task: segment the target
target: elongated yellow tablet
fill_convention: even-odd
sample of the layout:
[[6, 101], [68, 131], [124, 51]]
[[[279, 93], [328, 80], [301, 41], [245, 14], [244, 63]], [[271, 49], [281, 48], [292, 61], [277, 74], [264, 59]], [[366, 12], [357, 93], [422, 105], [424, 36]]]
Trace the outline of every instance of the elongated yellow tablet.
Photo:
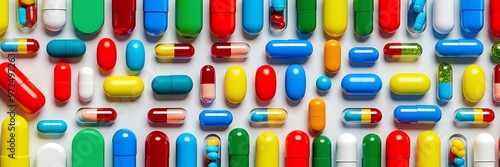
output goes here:
[[403, 95], [422, 95], [426, 93], [430, 88], [431, 83], [430, 79], [426, 74], [420, 73], [398, 73], [393, 76], [390, 81], [390, 89], [394, 94]]
[[113, 76], [106, 78], [106, 79], [103, 84], [103, 88], [106, 95], [110, 97], [137, 97], [141, 95], [144, 89], [144, 84], [142, 80], [138, 77], [136, 76]]
[[346, 31], [348, 22], [348, 1], [346, 0], [324, 0], [323, 5], [323, 28], [326, 34], [333, 37], [338, 37], [342, 35]]
[[439, 167], [441, 164], [441, 143], [440, 138], [435, 132], [427, 130], [423, 132], [419, 135], [417, 139], [416, 162], [416, 167]]
[[462, 81], [462, 89], [463, 95], [467, 101], [475, 103], [476, 102], [480, 101], [483, 97], [485, 93], [486, 83], [485, 75], [484, 71], [481, 66], [480, 66], [476, 64], [472, 64], [467, 67], [464, 71]]
[[9, 22], [9, 0], [0, 0], [0, 34], [3, 34], [7, 30]]
[[279, 167], [279, 163], [280, 159], [279, 154], [280, 150], [279, 146], [279, 140], [277, 136], [273, 133], [271, 132], [263, 132], [257, 137], [256, 142], [255, 151], [256, 149], [255, 158], [255, 167]]
[[235, 65], [228, 68], [225, 74], [224, 85], [224, 93], [227, 100], [228, 101], [234, 104], [238, 104], [242, 102], [246, 95], [247, 85], [247, 79], [245, 70], [241, 66]]

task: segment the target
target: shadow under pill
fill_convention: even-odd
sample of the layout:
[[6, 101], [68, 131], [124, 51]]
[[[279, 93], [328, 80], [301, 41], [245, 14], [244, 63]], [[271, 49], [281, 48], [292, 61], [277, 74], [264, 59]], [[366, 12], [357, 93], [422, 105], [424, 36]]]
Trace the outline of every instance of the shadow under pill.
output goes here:
[[425, 95], [426, 94], [422, 95], [398, 95], [389, 90], [391, 95], [391, 97], [393, 100], [400, 101], [416, 101], [422, 99]]
[[395, 121], [393, 121], [395, 126], [397, 129], [414, 130], [427, 130], [431, 129], [435, 127], [435, 124], [415, 124], [407, 123], [409, 124], [398, 123]]
[[365, 68], [369, 68], [374, 66], [376, 64], [374, 63], [358, 63], [350, 61], [349, 60], [349, 65], [352, 67]]
[[183, 100], [187, 98], [188, 94], [172, 95], [159, 95], [155, 93], [153, 93], [153, 95], [155, 99], [160, 101], [175, 100]]
[[342, 91], [343, 92], [341, 92], [344, 99], [349, 100], [372, 100], [376, 97], [376, 93], [375, 95], [353, 95], [347, 94]]

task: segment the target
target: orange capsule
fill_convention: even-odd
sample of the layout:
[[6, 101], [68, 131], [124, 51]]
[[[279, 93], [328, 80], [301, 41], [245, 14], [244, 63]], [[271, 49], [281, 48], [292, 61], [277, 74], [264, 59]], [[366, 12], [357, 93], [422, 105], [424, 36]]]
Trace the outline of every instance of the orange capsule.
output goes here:
[[336, 40], [332, 40], [334, 39], [327, 41], [324, 46], [324, 65], [325, 71], [331, 74], [336, 73], [340, 70], [341, 66], [341, 47], [340, 43]]
[[322, 132], [326, 126], [326, 106], [324, 101], [320, 98], [315, 98], [310, 101], [309, 106], [309, 113], [308, 117], [309, 121], [309, 130], [315, 133]]

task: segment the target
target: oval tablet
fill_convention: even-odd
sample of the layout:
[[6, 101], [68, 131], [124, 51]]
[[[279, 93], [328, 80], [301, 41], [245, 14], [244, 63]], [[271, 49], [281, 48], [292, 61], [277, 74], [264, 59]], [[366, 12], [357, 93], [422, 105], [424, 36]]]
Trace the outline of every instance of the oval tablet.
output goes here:
[[442, 114], [440, 108], [434, 105], [400, 105], [394, 109], [394, 117], [396, 122], [401, 123], [432, 123], [430, 124], [437, 123], [441, 118]]
[[199, 115], [199, 120], [201, 125], [205, 127], [225, 127], [229, 126], [232, 122], [233, 121], [233, 117], [230, 111], [228, 110], [203, 110]]
[[378, 75], [374, 74], [348, 74], [342, 79], [341, 84], [343, 92], [347, 94], [358, 95], [374, 95], [378, 93], [382, 87], [382, 81]]
[[116, 64], [117, 56], [117, 49], [115, 44], [113, 40], [109, 38], [104, 38], [99, 41], [99, 42], [97, 46], [97, 63], [99, 67], [100, 70], [104, 72], [108, 72], [112, 71]]
[[62, 39], [58, 39], [60, 40], [52, 40], [46, 45], [47, 54], [53, 58], [78, 58], [82, 57], [85, 53], [86, 51], [86, 47], [85, 43], [81, 40], [77, 39], [68, 40]]
[[277, 85], [276, 73], [272, 66], [268, 65], [261, 65], [257, 70], [255, 76], [255, 92], [257, 97], [260, 101], [267, 102], [272, 100], [275, 95], [276, 91]]
[[273, 58], [308, 58], [313, 52], [313, 47], [311, 43], [309, 41], [305, 40], [271, 40], [273, 41], [269, 41], [266, 45], [266, 50], [268, 57]]
[[308, 115], [308, 120], [309, 130], [316, 133], [322, 132], [325, 129], [326, 125], [326, 106], [324, 101], [320, 98], [314, 98], [309, 102]]
[[390, 87], [391, 91], [395, 94], [402, 95], [422, 95], [426, 93], [430, 88], [431, 83], [430, 78], [426, 75], [422, 73], [398, 73], [391, 78], [390, 83]]
[[246, 95], [247, 87], [247, 79], [245, 70], [240, 66], [232, 66], [227, 69], [225, 76], [224, 83], [224, 92], [226, 99], [230, 102], [234, 104], [238, 104], [242, 102], [244, 99]]
[[65, 133], [67, 129], [67, 125], [65, 121], [63, 120], [42, 120], [37, 123], [37, 129], [39, 133], [49, 135], [61, 135]]
[[78, 95], [80, 100], [86, 102], [92, 100], [94, 92], [94, 71], [89, 67], [82, 67], [84, 68], [80, 69], [78, 76]]
[[336, 40], [332, 40], [334, 39], [327, 41], [324, 46], [324, 65], [325, 71], [331, 74], [337, 73], [340, 70], [341, 66], [341, 47], [340, 43]]
[[70, 65], [64, 62], [59, 62], [54, 68], [54, 98], [59, 102], [67, 102], [71, 96], [71, 79], [72, 81], [71, 72], [72, 74]]
[[66, 167], [67, 165], [67, 154], [65, 148], [60, 145], [56, 143], [48, 143], [43, 145], [43, 146], [39, 148], [37, 154], [36, 153], [35, 167]]
[[479, 40], [473, 39], [458, 39], [456, 40], [444, 39], [438, 41], [435, 46], [436, 54], [440, 57], [477, 57], [481, 55], [483, 51], [483, 45]]
[[73, 24], [78, 31], [84, 34], [90, 35], [100, 31], [104, 23], [104, 0], [72, 0], [72, 18]]
[[106, 78], [106, 79], [103, 84], [103, 89], [106, 95], [110, 97], [137, 97], [141, 95], [144, 89], [144, 84], [140, 77], [134, 76], [113, 76]]
[[358, 63], [374, 63], [378, 60], [379, 54], [379, 53], [376, 48], [372, 47], [353, 47], [349, 52], [349, 58], [351, 62]]
[[285, 74], [285, 88], [286, 94], [288, 99], [293, 102], [297, 102], [301, 100], [304, 96], [306, 91], [306, 75], [305, 71], [302, 67], [302, 66], [295, 64], [293, 64], [288, 67]]
[[464, 70], [462, 80], [462, 90], [464, 98], [470, 102], [475, 103], [475, 102], [479, 102], [483, 97], [485, 93], [486, 85], [486, 80], [484, 71], [481, 66], [480, 66], [476, 64], [471, 64], [473, 65], [470, 65]]
[[189, 76], [185, 75], [166, 75], [162, 76], [157, 76], [152, 80], [151, 85], [153, 92], [159, 95], [170, 95], [181, 94], [185, 94], [189, 93], [192, 89], [193, 85], [193, 81], [192, 80]]
[[43, 0], [42, 3], [43, 3], [42, 14], [42, 20], [44, 25], [47, 30], [52, 31], [58, 31], [62, 30], [66, 23], [67, 19], [67, 0]]
[[127, 45], [126, 50], [126, 62], [128, 69], [132, 72], [136, 73], [140, 72], [143, 68], [145, 63], [145, 51], [143, 43], [139, 40], [134, 39], [130, 41]]

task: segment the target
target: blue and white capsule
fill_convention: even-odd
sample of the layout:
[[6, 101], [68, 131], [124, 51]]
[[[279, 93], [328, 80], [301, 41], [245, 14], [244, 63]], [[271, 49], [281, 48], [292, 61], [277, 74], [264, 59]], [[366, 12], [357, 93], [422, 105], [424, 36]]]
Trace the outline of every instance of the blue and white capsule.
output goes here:
[[453, 74], [451, 65], [450, 65], [446, 63], [443, 63], [439, 65], [437, 73], [437, 77], [438, 82], [437, 89], [437, 98], [442, 102], [447, 102], [452, 99], [453, 93], [453, 77], [452, 79]]
[[436, 123], [441, 119], [442, 115], [440, 108], [434, 105], [400, 105], [394, 109], [394, 114], [395, 120], [396, 122], [406, 124], [406, 123], [421, 124], [432, 124]]

